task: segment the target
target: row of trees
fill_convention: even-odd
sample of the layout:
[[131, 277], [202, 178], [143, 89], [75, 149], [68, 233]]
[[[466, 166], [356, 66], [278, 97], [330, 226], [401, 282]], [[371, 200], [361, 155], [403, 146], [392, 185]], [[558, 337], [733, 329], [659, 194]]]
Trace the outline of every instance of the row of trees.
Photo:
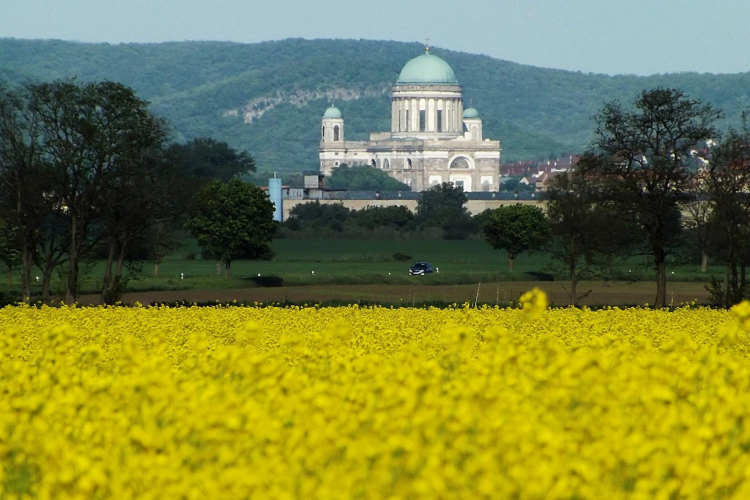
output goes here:
[[[410, 187], [394, 178], [384, 171], [371, 166], [355, 165], [350, 167], [345, 163], [334, 169], [331, 175], [325, 179], [325, 186], [336, 190], [359, 191], [411, 191]], [[284, 184], [292, 188], [303, 188], [305, 173], [301, 172], [283, 173]], [[260, 186], [267, 186], [268, 180], [274, 176], [274, 172], [261, 171], [251, 175], [243, 176], [243, 179]]]
[[401, 205], [377, 207], [369, 207], [359, 210], [352, 210], [340, 204], [305, 203], [294, 206], [282, 227], [301, 236], [319, 237], [327, 232], [335, 236], [340, 235], [347, 237], [393, 237], [393, 233], [398, 232], [400, 237], [463, 239], [480, 233], [485, 214], [472, 217], [466, 208], [467, 197], [463, 189], [446, 182], [435, 186], [422, 193], [417, 205], [416, 213]]
[[[119, 292], [127, 256], [136, 250], [147, 253], [157, 265], [184, 222], [205, 245], [210, 245], [207, 225], [200, 218], [215, 213], [210, 190], [220, 190], [225, 182], [255, 167], [249, 155], [236, 153], [224, 144], [210, 139], [198, 139], [183, 145], [168, 143], [169, 125], [149, 111], [147, 102], [137, 97], [131, 88], [112, 82], [88, 83], [66, 80], [9, 88], [0, 86], [0, 256], [9, 268], [17, 264], [21, 267], [23, 297], [31, 296], [31, 268], [36, 265], [42, 276], [42, 299], [49, 299], [51, 278], [55, 270], [64, 269], [65, 301], [73, 304], [78, 293], [81, 263], [94, 256], [104, 256], [106, 263], [103, 278], [102, 294], [105, 299]], [[224, 261], [232, 251], [216, 255]]]
[[512, 252], [512, 242], [528, 248], [541, 245], [549, 234], [554, 237], [553, 254], [567, 265], [571, 282], [571, 303], [577, 302], [576, 283], [580, 276], [581, 261], [595, 254], [611, 255], [615, 252], [648, 254], [652, 260], [657, 288], [655, 307], [666, 306], [667, 259], [683, 242], [684, 229], [690, 229], [695, 235], [702, 257], [704, 271], [709, 256], [726, 264], [724, 283], [715, 280], [710, 288], [715, 305], [729, 306], [746, 298], [748, 290], [746, 269], [750, 254], [750, 137], [744, 113], [741, 130], [730, 129], [723, 139], [714, 125], [721, 113], [709, 105], [688, 98], [679, 90], [659, 88], [643, 92], [629, 109], [616, 102], [605, 105], [596, 117], [597, 127], [595, 141], [574, 172], [555, 177], [549, 186], [547, 221], [538, 214], [526, 214], [522, 219], [526, 225], [522, 226], [516, 221], [514, 230], [508, 230], [510, 212], [498, 210], [485, 227], [485, 234], [492, 245]]

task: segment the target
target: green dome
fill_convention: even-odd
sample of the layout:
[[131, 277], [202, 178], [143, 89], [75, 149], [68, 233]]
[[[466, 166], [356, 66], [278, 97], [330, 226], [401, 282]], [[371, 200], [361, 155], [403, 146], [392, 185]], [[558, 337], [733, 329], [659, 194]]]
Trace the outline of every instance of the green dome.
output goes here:
[[439, 57], [432, 55], [427, 50], [424, 54], [410, 60], [403, 68], [396, 83], [398, 85], [407, 85], [411, 84], [420, 85], [457, 85], [458, 81], [451, 67]]
[[463, 118], [466, 119], [472, 119], [479, 118], [479, 114], [477, 110], [475, 108], [471, 107], [466, 109], [465, 109], [463, 113]]
[[326, 118], [342, 118], [342, 115], [339, 109], [334, 106], [330, 106], [325, 112], [323, 116], [324, 120]]

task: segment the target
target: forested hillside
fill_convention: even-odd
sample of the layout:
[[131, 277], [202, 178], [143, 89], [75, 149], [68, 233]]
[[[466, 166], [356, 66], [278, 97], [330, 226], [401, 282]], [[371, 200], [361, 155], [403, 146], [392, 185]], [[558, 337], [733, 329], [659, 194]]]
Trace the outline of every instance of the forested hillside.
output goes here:
[[[259, 170], [296, 171], [317, 168], [319, 120], [331, 100], [341, 109], [346, 120], [348, 139], [365, 139], [371, 131], [390, 130], [389, 90], [405, 62], [423, 52], [421, 44], [359, 40], [289, 40], [251, 44], [220, 42], [179, 42], [156, 44], [87, 44], [58, 41], [0, 39], [0, 79], [15, 83], [30, 80], [47, 80], [75, 76], [82, 80], [115, 80], [130, 86], [152, 103], [153, 110], [171, 121], [176, 141], [207, 135], [249, 152], [256, 158]], [[750, 73], [719, 75], [690, 73], [648, 76], [610, 76], [531, 67], [483, 56], [436, 49], [432, 52], [450, 63], [464, 88], [465, 102], [473, 102], [484, 121], [485, 136], [502, 141], [503, 161], [530, 158], [542, 158], [580, 151], [588, 144], [593, 128], [591, 117], [603, 103], [616, 98], [628, 102], [642, 89], [660, 86], [677, 87], [724, 110], [726, 118], [719, 126], [736, 125], [741, 110], [750, 105]]]

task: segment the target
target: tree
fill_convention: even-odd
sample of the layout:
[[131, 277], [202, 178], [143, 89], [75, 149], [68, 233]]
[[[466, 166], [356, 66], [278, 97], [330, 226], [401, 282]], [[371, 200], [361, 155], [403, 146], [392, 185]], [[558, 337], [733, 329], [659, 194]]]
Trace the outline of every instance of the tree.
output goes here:
[[466, 194], [461, 186], [456, 186], [452, 183], [445, 182], [434, 186], [427, 190], [422, 192], [417, 205], [417, 217], [420, 223], [426, 225], [441, 225], [444, 220], [467, 213], [465, 206], [468, 199]]
[[314, 203], [304, 203], [296, 205], [291, 209], [289, 217], [285, 223], [285, 226], [293, 230], [308, 230], [316, 232], [323, 230], [332, 230], [335, 232], [341, 232], [352, 214], [351, 210], [339, 203], [323, 204], [316, 200]]
[[[108, 249], [102, 288], [102, 298], [105, 303], [112, 303], [119, 300], [123, 268], [128, 252], [135, 246], [139, 244], [149, 247], [160, 247], [160, 240], [165, 237], [169, 239], [170, 222], [179, 214], [180, 209], [176, 201], [176, 170], [173, 165], [165, 160], [160, 149], [144, 152], [142, 158], [118, 164], [112, 174], [106, 177], [103, 189], [106, 194], [100, 212], [101, 221], [98, 228]], [[158, 136], [163, 137], [163, 128], [156, 126], [152, 133], [155, 141], [154, 147], [158, 147]]]
[[34, 110], [41, 119], [43, 153], [49, 166], [50, 190], [45, 194], [52, 200], [58, 216], [67, 229], [65, 250], [68, 265], [65, 298], [68, 303], [74, 302], [78, 292], [79, 263], [102, 236], [91, 234], [91, 228], [106, 209], [110, 189], [119, 182], [131, 166], [140, 162], [146, 153], [160, 146], [164, 139], [164, 124], [148, 111], [146, 102], [138, 98], [132, 89], [115, 82], [79, 83], [73, 80], [66, 80], [29, 86]]
[[682, 205], [685, 212], [688, 216], [684, 222], [685, 228], [693, 232], [699, 250], [701, 255], [701, 273], [707, 272], [709, 253], [710, 240], [709, 235], [710, 228], [711, 208], [709, 200], [703, 198], [702, 193], [698, 191], [700, 194]]
[[21, 253], [18, 248], [18, 239], [17, 235], [18, 229], [9, 224], [5, 221], [0, 220], [0, 260], [5, 265], [7, 273], [7, 283], [9, 287], [12, 282], [12, 272], [21, 262]]
[[381, 227], [392, 227], [398, 229], [405, 230], [413, 225], [414, 215], [406, 206], [393, 205], [395, 206], [375, 207], [370, 207], [352, 212], [352, 217], [357, 225], [372, 230]]
[[[740, 132], [731, 128], [726, 138], [712, 151], [710, 162], [705, 175], [701, 175], [702, 187], [708, 197], [708, 202], [710, 206], [708, 238], [711, 242], [713, 253], [726, 263], [724, 286], [719, 290], [713, 290], [715, 296], [720, 297], [718, 304], [729, 307], [741, 301], [747, 294], [746, 266], [750, 260], [750, 195], [747, 190], [750, 185], [750, 132], [744, 127]], [[748, 117], [743, 113], [743, 123]], [[715, 282], [714, 289], [719, 284]]]
[[[711, 106], [685, 97], [681, 90], [658, 88], [642, 92], [634, 103], [634, 109], [626, 110], [616, 101], [606, 104], [595, 117], [597, 125], [596, 138], [593, 144], [595, 160], [578, 165], [591, 178], [600, 180], [605, 188], [602, 202], [613, 204], [619, 214], [642, 229], [655, 270], [657, 286], [655, 308], [666, 306], [666, 258], [677, 240], [680, 226], [678, 205], [688, 200], [691, 177], [690, 166], [694, 160], [693, 156], [702, 142], [718, 134], [712, 124], [721, 114]], [[675, 224], [675, 213], [679, 217]]]
[[195, 196], [193, 206], [185, 227], [197, 240], [204, 251], [217, 257], [225, 266], [225, 276], [228, 276], [232, 260], [240, 259], [254, 259], [265, 258], [271, 255], [270, 243], [277, 226], [273, 218], [273, 204], [261, 189], [237, 179], [233, 179], [228, 183], [213, 181], [202, 188]]
[[176, 165], [179, 171], [185, 176], [203, 181], [217, 180], [228, 182], [235, 178], [256, 170], [255, 160], [245, 151], [236, 151], [225, 142], [205, 137], [193, 139], [184, 144], [172, 144], [166, 151], [167, 158]]
[[593, 218], [597, 200], [597, 194], [592, 185], [582, 176], [574, 172], [565, 172], [554, 177], [550, 180], [547, 186], [548, 205], [547, 209], [552, 235], [552, 256], [563, 263], [566, 267], [570, 280], [570, 305], [576, 305], [579, 299], [577, 292], [577, 286], [580, 276], [579, 262], [593, 251], [595, 236], [591, 231], [591, 223]]
[[35, 248], [39, 241], [39, 228], [46, 213], [51, 209], [50, 200], [45, 194], [49, 187], [49, 177], [47, 173], [42, 144], [43, 134], [43, 125], [40, 114], [35, 110], [33, 94], [28, 87], [13, 89], [0, 86], [0, 214], [5, 222], [14, 229], [13, 234], [17, 240], [14, 246], [20, 254], [22, 269], [22, 291], [24, 299], [30, 296], [30, 274], [36, 252]]
[[423, 227], [432, 227], [436, 226], [442, 228], [444, 239], [464, 239], [471, 233], [477, 232], [478, 228], [472, 219], [465, 206], [468, 199], [466, 194], [461, 186], [456, 186], [452, 183], [441, 183], [422, 193], [417, 205], [417, 211], [416, 222]]
[[409, 186], [390, 176], [382, 170], [369, 166], [351, 166], [342, 165], [332, 170], [332, 174], [328, 180], [330, 187], [337, 189], [345, 189], [351, 191], [411, 191]]
[[587, 267], [598, 267], [602, 275], [607, 279], [615, 277], [615, 263], [617, 259], [625, 259], [637, 253], [642, 247], [643, 234], [640, 228], [634, 223], [619, 216], [612, 204], [602, 203], [599, 199], [599, 203], [594, 206], [588, 218], [588, 225], [587, 229], [588, 237], [587, 245], [589, 248], [585, 255]]
[[551, 235], [550, 225], [541, 209], [531, 206], [517, 204], [509, 206], [501, 207], [494, 210], [485, 224], [483, 228], [486, 240], [493, 248], [506, 250], [508, 254], [510, 272], [513, 272], [513, 264], [518, 255], [526, 251], [538, 249], [548, 241]]

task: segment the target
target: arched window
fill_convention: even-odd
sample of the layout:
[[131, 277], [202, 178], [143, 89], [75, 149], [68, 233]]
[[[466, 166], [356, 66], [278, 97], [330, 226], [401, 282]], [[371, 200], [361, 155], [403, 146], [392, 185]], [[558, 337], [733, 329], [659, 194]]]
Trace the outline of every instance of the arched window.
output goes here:
[[490, 191], [491, 187], [491, 185], [489, 181], [488, 180], [484, 180], [482, 183], [482, 187], [483, 191], [488, 192]]
[[324, 140], [325, 140], [325, 125], [322, 126], [321, 135], [321, 139]]
[[457, 157], [451, 162], [450, 167], [452, 169], [466, 169], [470, 168], [470, 164], [467, 158], [460, 156], [458, 157]]
[[335, 126], [334, 127], [334, 136], [333, 140], [335, 141], [339, 141], [339, 126], [337, 125]]
[[372, 159], [371, 162], [372, 167], [376, 168], [377, 166], [376, 160], [374, 159]]
[[383, 168], [385, 169], [389, 169], [390, 167], [389, 161], [388, 159], [384, 159], [383, 164]]
[[407, 168], [411, 169], [412, 167], [412, 160], [409, 158], [407, 158]]

